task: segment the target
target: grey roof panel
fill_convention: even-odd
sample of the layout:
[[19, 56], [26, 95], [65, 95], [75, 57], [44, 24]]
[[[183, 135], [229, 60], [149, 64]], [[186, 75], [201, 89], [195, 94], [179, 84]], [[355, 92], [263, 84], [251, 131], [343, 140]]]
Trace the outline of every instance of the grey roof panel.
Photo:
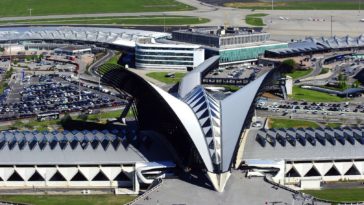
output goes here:
[[[261, 146], [261, 143], [257, 143], [256, 139], [257, 133], [261, 133], [261, 131], [255, 130], [250, 130], [244, 149], [243, 155], [244, 159], [279, 160], [298, 160], [296, 161], [305, 160], [320, 160], [343, 159], [364, 159], [364, 145], [360, 143], [351, 143], [346, 135], [343, 139], [347, 141], [346, 143], [335, 143], [335, 145], [327, 142], [325, 143], [321, 143], [317, 136], [322, 136], [323, 133], [317, 129], [314, 129], [317, 141], [319, 142], [314, 145], [307, 143], [304, 147], [298, 142], [296, 146], [292, 146], [291, 143], [288, 143], [284, 146], [278, 142], [274, 147], [267, 143], [265, 147]], [[357, 129], [353, 129], [353, 134], [355, 135]], [[338, 139], [333, 137], [334, 141], [338, 141]], [[344, 131], [346, 134], [351, 132]], [[324, 129], [330, 132], [330, 129]], [[348, 127], [343, 130], [349, 129]]]

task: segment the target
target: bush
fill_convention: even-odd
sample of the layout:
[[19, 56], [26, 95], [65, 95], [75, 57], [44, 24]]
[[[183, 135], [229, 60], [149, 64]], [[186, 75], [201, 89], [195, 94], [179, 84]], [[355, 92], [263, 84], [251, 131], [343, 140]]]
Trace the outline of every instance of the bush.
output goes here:
[[72, 117], [68, 114], [66, 114], [61, 118], [60, 123], [63, 124], [64, 124], [70, 121], [72, 121]]
[[286, 59], [288, 60], [284, 60], [279, 67], [280, 71], [283, 73], [292, 73], [296, 68], [297, 67], [297, 63], [292, 59]]

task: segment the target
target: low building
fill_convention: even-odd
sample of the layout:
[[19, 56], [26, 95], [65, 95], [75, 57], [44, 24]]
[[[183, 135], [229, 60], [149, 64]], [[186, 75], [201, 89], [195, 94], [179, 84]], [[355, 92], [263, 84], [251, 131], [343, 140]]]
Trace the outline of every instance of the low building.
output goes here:
[[[106, 130], [98, 131], [65, 131], [61, 132], [55, 131], [51, 132], [25, 131], [6, 131], [0, 132], [0, 187], [30, 189], [34, 187], [48, 189], [65, 188], [69, 189], [76, 188], [103, 188], [112, 189], [125, 188], [130, 190], [130, 193], [138, 193], [139, 189], [139, 184], [150, 184], [158, 174], [148, 173], [150, 169], [159, 169], [158, 173], [162, 173], [162, 169], [175, 166], [165, 158], [163, 163], [159, 163], [147, 160], [143, 153], [143, 148], [138, 151], [128, 142], [127, 138], [129, 131], [125, 129], [116, 129], [111, 131]], [[147, 149], [153, 149], [150, 145]]]
[[246, 165], [250, 167], [251, 174], [255, 175], [269, 173], [273, 175], [272, 179], [276, 182], [285, 185], [290, 185], [297, 188], [307, 188], [307, 186], [318, 188], [317, 181], [322, 182], [331, 182], [357, 180], [362, 180], [364, 177], [364, 146], [363, 128], [357, 127], [351, 128], [348, 127], [344, 128], [322, 128], [314, 129], [310, 128], [304, 129], [274, 129], [250, 130], [248, 137], [246, 139], [243, 156]]
[[[356, 37], [344, 36], [346, 37], [336, 37], [338, 36], [330, 37], [318, 37], [320, 38], [308, 37], [299, 41], [289, 43], [287, 48], [273, 48], [266, 51], [266, 56], [274, 58], [283, 58], [296, 56], [307, 55], [311, 55], [317, 53], [321, 53], [339, 51], [356, 51], [364, 49], [364, 36], [362, 35]], [[358, 58], [358, 55], [354, 56]]]
[[74, 55], [78, 55], [82, 54], [91, 53], [92, 51], [91, 47], [85, 46], [64, 46], [66, 47], [62, 47], [54, 49], [54, 52], [57, 54]]
[[137, 41], [135, 49], [135, 68], [156, 68], [160, 69], [167, 68], [181, 69], [194, 68], [201, 64], [205, 60], [204, 49], [197, 45], [193, 45], [179, 44], [166, 41], [162, 43], [158, 42], [151, 38], [142, 38]]
[[230, 27], [226, 28], [222, 27], [210, 27], [206, 28], [192, 28], [184, 30], [172, 31], [172, 39], [176, 41], [197, 44], [202, 45], [206, 51], [206, 58], [217, 55], [220, 55], [220, 67], [227, 67], [236, 64], [240, 64], [248, 62], [255, 61], [264, 54], [266, 50], [282, 48], [287, 48], [288, 44], [270, 40], [270, 33], [259, 32], [249, 28]]

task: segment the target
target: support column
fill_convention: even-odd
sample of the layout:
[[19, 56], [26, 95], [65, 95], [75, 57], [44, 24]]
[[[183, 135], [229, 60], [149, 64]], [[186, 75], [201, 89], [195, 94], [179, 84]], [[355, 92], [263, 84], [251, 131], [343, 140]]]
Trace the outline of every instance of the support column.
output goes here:
[[138, 179], [138, 175], [137, 177], [136, 169], [133, 174], [133, 181], [132, 179], [133, 186], [133, 190], [135, 193], [139, 193], [140, 189], [140, 185]]

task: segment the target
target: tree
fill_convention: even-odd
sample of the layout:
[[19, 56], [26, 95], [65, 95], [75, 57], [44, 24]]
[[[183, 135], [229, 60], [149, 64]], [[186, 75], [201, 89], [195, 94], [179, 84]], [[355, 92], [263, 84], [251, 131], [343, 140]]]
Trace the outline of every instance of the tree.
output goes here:
[[360, 83], [357, 79], [352, 85], [353, 88], [358, 88], [360, 84]]
[[63, 124], [64, 124], [72, 120], [72, 118], [68, 113], [66, 114], [62, 117], [60, 121], [62, 125]]
[[293, 72], [296, 67], [297, 67], [297, 63], [292, 59], [286, 59], [288, 60], [284, 60], [279, 67], [279, 70], [283, 73], [289, 73]]

